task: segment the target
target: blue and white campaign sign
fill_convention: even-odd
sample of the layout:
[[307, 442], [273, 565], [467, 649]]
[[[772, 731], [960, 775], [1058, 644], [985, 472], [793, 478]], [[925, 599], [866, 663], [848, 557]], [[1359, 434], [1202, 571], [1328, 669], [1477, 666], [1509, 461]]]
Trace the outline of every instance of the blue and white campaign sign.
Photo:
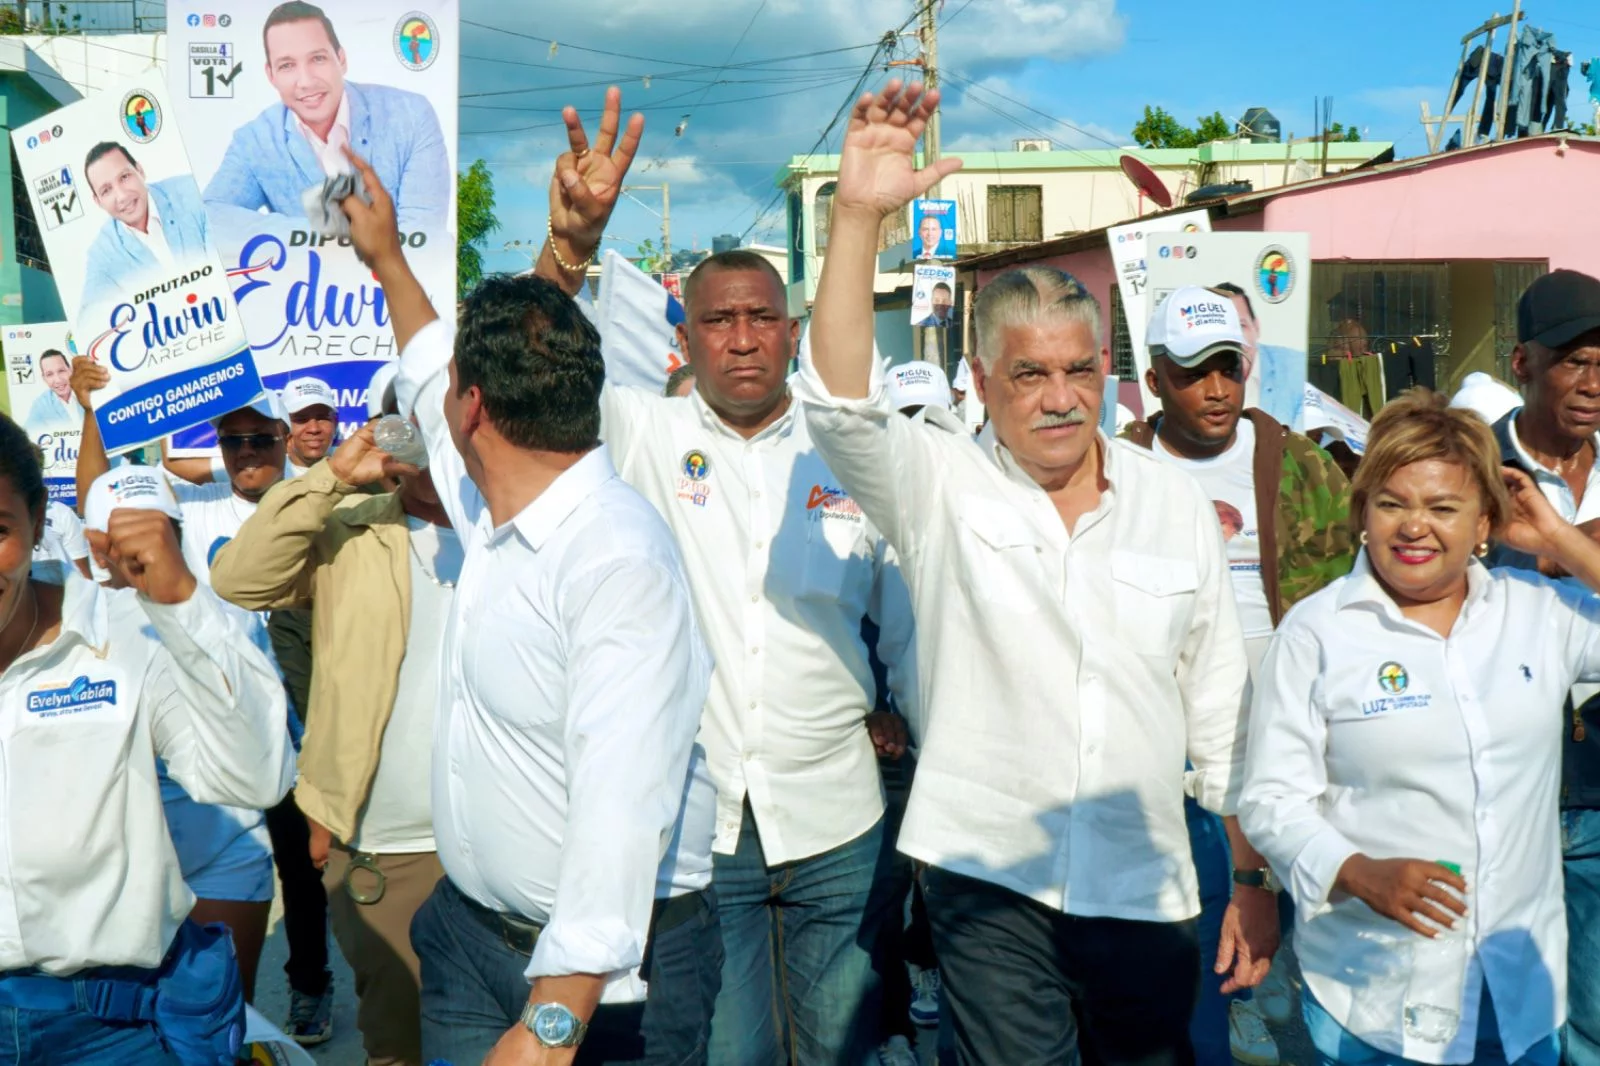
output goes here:
[[161, 78], [153, 68], [146, 75], [82, 100], [12, 132], [15, 154], [78, 347], [110, 371], [111, 384], [95, 397], [96, 417], [108, 453], [124, 452], [248, 403], [261, 393], [261, 384], [199, 194]]
[[77, 353], [70, 325], [64, 321], [5, 327], [1, 334], [11, 415], [43, 453], [45, 482], [51, 499], [74, 507], [76, 496], [76, 463], [85, 412], [72, 394], [70, 361]]
[[956, 200], [942, 200], [920, 199], [913, 202], [913, 258], [917, 260], [954, 260], [957, 254]]
[[678, 344], [675, 327], [684, 320], [684, 307], [666, 288], [613, 249], [603, 255], [599, 296], [595, 308], [596, 324], [601, 336], [608, 381], [614, 384], [643, 387], [657, 392], [663, 391], [668, 376], [686, 361]]
[[[366, 386], [377, 367], [398, 356], [383, 292], [346, 240], [315, 233], [307, 220], [306, 196], [331, 176], [351, 169], [342, 149], [347, 145], [369, 162], [394, 199], [410, 263], [441, 316], [453, 318], [455, 310], [455, 193], [458, 124], [459, 12], [457, 0], [327, 0], [290, 6], [275, 0], [232, 0], [223, 15], [213, 0], [168, 0], [168, 91], [187, 138], [204, 206], [233, 286], [251, 349], [266, 385], [280, 389], [290, 378], [315, 377], [330, 385], [339, 400], [340, 435], [348, 436], [365, 421]], [[209, 432], [186, 435], [179, 444], [210, 447]]]

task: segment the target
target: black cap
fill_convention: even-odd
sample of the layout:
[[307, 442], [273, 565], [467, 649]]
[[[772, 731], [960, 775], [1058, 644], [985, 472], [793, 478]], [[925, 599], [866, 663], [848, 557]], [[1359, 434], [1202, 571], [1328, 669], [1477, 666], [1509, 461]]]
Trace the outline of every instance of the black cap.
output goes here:
[[1518, 343], [1533, 341], [1548, 348], [1562, 348], [1586, 333], [1600, 328], [1600, 279], [1572, 270], [1560, 269], [1547, 274], [1534, 281], [1521, 296], [1518, 307]]

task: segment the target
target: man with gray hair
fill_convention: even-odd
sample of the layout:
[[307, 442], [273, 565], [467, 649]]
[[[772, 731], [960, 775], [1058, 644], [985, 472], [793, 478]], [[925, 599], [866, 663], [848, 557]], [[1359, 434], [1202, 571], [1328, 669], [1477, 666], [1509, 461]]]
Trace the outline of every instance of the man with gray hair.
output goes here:
[[[1241, 782], [1245, 729], [1241, 698], [1247, 663], [1215, 510], [1192, 478], [1096, 431], [1109, 353], [1101, 346], [1099, 305], [1077, 281], [1057, 270], [1035, 267], [1004, 273], [979, 292], [975, 306], [979, 358], [972, 381], [991, 418], [975, 444], [958, 422], [929, 407], [917, 421], [897, 417], [884, 400], [884, 372], [872, 349], [872, 284], [880, 222], [960, 165], [950, 160], [916, 171], [913, 152], [938, 94], [893, 83], [857, 103], [844, 144], [825, 266], [796, 386], [818, 453], [898, 553], [919, 626], [918, 683], [928, 724], [899, 849], [928, 864], [923, 881], [959, 1063], [1070, 1063], [1168, 1063], [1192, 1062], [1187, 1026], [1196, 997], [1198, 893], [1183, 811], [1184, 784], [1205, 808], [1231, 816]], [[1215, 962], [1235, 986], [1254, 985], [1264, 976], [1277, 940], [1276, 917], [1270, 906], [1229, 908], [1235, 935]]]

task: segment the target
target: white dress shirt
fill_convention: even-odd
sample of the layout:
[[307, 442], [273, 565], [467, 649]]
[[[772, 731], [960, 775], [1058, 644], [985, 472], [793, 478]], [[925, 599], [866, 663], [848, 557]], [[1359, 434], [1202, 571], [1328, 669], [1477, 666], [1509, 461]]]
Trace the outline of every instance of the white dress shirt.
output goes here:
[[1198, 893], [1183, 809], [1186, 758], [1194, 764], [1193, 795], [1210, 811], [1232, 813], [1243, 769], [1245, 656], [1215, 510], [1192, 479], [1131, 445], [1100, 438], [1108, 490], [1070, 536], [1050, 499], [987, 430], [974, 442], [953, 415], [927, 407], [924, 420], [910, 421], [886, 409], [882, 363], [875, 363], [867, 400], [831, 397], [811, 365], [806, 343], [797, 387], [817, 450], [897, 551], [917, 619], [919, 684], [928, 720], [912, 796], [900, 836], [900, 851], [947, 870], [994, 883], [1071, 914], [1157, 921], [1183, 920], [1199, 913]]
[[[1404, 617], [1378, 583], [1363, 551], [1352, 573], [1299, 604], [1281, 623], [1261, 669], [1252, 715], [1240, 824], [1294, 894], [1298, 915], [1295, 946], [1308, 986], [1334, 1019], [1363, 1041], [1387, 1053], [1430, 1063], [1467, 1063], [1473, 1059], [1483, 981], [1488, 981], [1507, 1058], [1513, 1061], [1565, 1021], [1566, 939], [1558, 807], [1564, 694], [1576, 679], [1600, 679], [1600, 599], [1525, 571], [1470, 568], [1468, 594], [1448, 639]], [[1470, 942], [1455, 969], [1431, 958], [1415, 971], [1411, 955], [1424, 938], [1333, 888], [1341, 866], [1354, 854], [1456, 863], [1467, 884], [1467, 916], [1457, 932]], [[1415, 974], [1446, 989], [1461, 981], [1460, 1027], [1450, 1043], [1419, 1041], [1404, 1025], [1407, 989]]]
[[449, 435], [442, 408], [455, 337], [442, 320], [415, 335], [403, 354], [396, 390], [402, 413], [415, 413], [429, 449], [430, 469], [465, 555], [447, 630], [435, 736], [432, 791], [435, 834], [441, 863], [458, 889], [487, 908], [547, 921], [526, 972], [529, 978], [582, 973], [609, 974], [605, 1002], [643, 999], [639, 976], [659, 873], [680, 816], [712, 663], [700, 636], [678, 549], [656, 511], [617, 475], [604, 446], [585, 455], [516, 516], [497, 528]]
[[332, 127], [326, 140], [322, 139], [308, 126], [296, 116], [296, 125], [312, 150], [326, 175], [331, 176], [352, 171], [352, 167], [342, 148], [350, 144], [350, 114], [349, 93], [341, 91], [341, 97]]
[[147, 227], [145, 233], [131, 227], [127, 227], [128, 231], [148, 249], [160, 264], [168, 265], [172, 264], [172, 255], [169, 243], [165, 235], [164, 227], [154, 201], [147, 196]]
[[220, 601], [203, 584], [186, 603], [160, 606], [126, 590], [112, 593], [72, 573], [67, 580], [60, 633], [51, 644], [25, 654], [0, 676], [0, 803], [4, 808], [0, 861], [0, 972], [35, 967], [58, 976], [101, 965], [157, 966], [195, 899], [183, 882], [163, 812], [156, 776], [157, 756], [193, 795], [209, 802], [267, 807], [277, 803], [292, 783], [295, 765], [287, 734], [285, 693], [272, 663], [248, 641], [237, 640]]
[[658, 508], [678, 539], [701, 621], [717, 665], [701, 731], [718, 794], [715, 851], [729, 855], [736, 849], [745, 799], [749, 800], [767, 863], [775, 865], [822, 854], [871, 830], [884, 811], [879, 769], [864, 718], [874, 706], [875, 687], [860, 624], [869, 613], [880, 626], [879, 656], [895, 673], [912, 635], [908, 614], [883, 609], [882, 596], [883, 539], [829, 472], [795, 406], [748, 441], [726, 425], [698, 394], [673, 399], [639, 388], [607, 385], [602, 397], [603, 435], [623, 477]]

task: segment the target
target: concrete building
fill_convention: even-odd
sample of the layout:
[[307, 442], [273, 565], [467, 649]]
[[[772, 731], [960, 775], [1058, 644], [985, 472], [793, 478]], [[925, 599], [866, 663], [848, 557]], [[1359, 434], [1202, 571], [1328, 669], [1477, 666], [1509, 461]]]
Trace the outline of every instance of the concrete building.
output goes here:
[[[957, 202], [958, 252], [965, 257], [1025, 246], [1130, 220], [1155, 209], [1120, 169], [1122, 156], [1133, 155], [1152, 169], [1178, 204], [1200, 188], [1247, 182], [1256, 191], [1322, 176], [1324, 146], [1320, 143], [1275, 144], [1239, 140], [1210, 143], [1193, 149], [1050, 150], [1047, 142], [1018, 141], [1019, 151], [947, 153], [964, 161], [963, 169], [943, 183], [941, 196]], [[838, 155], [795, 156], [778, 175], [778, 183], [788, 190], [788, 276], [790, 313], [804, 316], [811, 305], [826, 253], [827, 233]], [[879, 348], [896, 359], [911, 358], [909, 264], [912, 255], [909, 211], [886, 224], [879, 240]], [[1327, 143], [1326, 172], [1336, 174], [1393, 156], [1388, 142]]]

